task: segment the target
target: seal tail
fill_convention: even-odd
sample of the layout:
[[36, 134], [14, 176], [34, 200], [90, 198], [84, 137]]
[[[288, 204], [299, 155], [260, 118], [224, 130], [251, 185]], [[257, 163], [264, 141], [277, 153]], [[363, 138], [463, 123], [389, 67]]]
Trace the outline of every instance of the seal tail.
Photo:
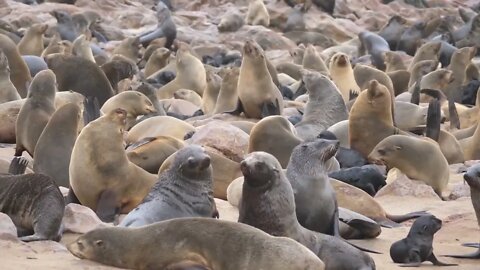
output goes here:
[[440, 134], [441, 116], [441, 112], [440, 101], [437, 99], [433, 99], [435, 100], [431, 100], [428, 107], [426, 129], [426, 136], [438, 142], [438, 141]]
[[19, 156], [15, 156], [12, 160], [9, 167], [8, 173], [14, 175], [19, 175], [24, 174], [29, 163], [29, 162], [26, 158]]
[[400, 223], [408, 220], [417, 218], [426, 215], [430, 215], [425, 211], [419, 211], [417, 212], [413, 212], [402, 215], [392, 215], [386, 214], [387, 218], [397, 223]]
[[84, 115], [83, 113], [84, 120], [84, 124], [86, 125], [100, 117], [100, 108], [97, 97], [89, 96], [85, 98], [84, 105]]

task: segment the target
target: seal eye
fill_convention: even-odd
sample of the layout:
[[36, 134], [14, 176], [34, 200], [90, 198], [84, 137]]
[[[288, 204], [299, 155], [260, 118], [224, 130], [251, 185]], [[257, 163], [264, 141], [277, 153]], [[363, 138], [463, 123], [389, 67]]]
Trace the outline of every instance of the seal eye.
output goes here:
[[382, 149], [379, 149], [377, 152], [381, 155], [385, 155], [386, 153], [386, 151]]
[[104, 242], [102, 240], [98, 240], [94, 242], [95, 246], [103, 248], [101, 247], [104, 247]]

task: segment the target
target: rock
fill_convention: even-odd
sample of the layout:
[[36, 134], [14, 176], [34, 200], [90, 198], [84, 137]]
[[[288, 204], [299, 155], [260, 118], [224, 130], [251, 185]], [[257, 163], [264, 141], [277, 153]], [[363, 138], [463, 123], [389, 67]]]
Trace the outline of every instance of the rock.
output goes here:
[[456, 183], [452, 185], [451, 186], [451, 194], [449, 195], [449, 199], [452, 200], [456, 200], [463, 197], [467, 197], [471, 196], [470, 189], [470, 187], [465, 183]]
[[236, 179], [231, 182], [227, 189], [227, 199], [231, 206], [239, 207], [239, 204], [241, 199], [244, 180], [243, 176]]
[[99, 227], [106, 227], [109, 225], [102, 222], [94, 212], [90, 208], [77, 204], [70, 203], [66, 206], [65, 211], [64, 217], [62, 221], [64, 227], [64, 231], [68, 231], [76, 233], [85, 233]]
[[378, 192], [375, 196], [375, 198], [388, 195], [397, 196], [412, 196], [418, 198], [435, 198], [439, 199], [438, 195], [434, 192], [433, 188], [420, 181], [413, 180], [409, 179], [406, 175], [402, 173], [397, 169], [393, 169], [388, 172], [387, 178], [387, 185], [382, 188]]
[[227, 123], [216, 121], [207, 124], [207, 125], [197, 128], [196, 132], [188, 142], [191, 144], [197, 144], [211, 147], [219, 151], [228, 158], [239, 163], [248, 151], [249, 135], [240, 129]]
[[[9, 216], [3, 213], [0, 213], [0, 235], [6, 234], [14, 236], [16, 239], [17, 235], [17, 231], [16, 227], [13, 222]], [[5, 237], [9, 238], [6, 236], [5, 236]]]
[[228, 203], [227, 201], [215, 198], [216, 207], [219, 212], [219, 217], [221, 220], [225, 220], [234, 221], [234, 222], [238, 221], [238, 217], [239, 213], [237, 208]]

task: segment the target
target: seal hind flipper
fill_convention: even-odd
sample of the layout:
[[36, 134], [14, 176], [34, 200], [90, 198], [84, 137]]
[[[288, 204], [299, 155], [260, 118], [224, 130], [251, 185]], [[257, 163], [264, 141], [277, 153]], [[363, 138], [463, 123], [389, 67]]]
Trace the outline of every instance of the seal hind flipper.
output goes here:
[[343, 239], [345, 242], [354, 247], [362, 251], [375, 254], [383, 254], [383, 253], [373, 250], [366, 248], [361, 247], [348, 241], [344, 239]]
[[[381, 232], [381, 226], [377, 223], [373, 223], [360, 219], [353, 219], [346, 222], [345, 223], [351, 227], [361, 232], [361, 238], [358, 239], [372, 238], [376, 238]], [[357, 239], [355, 238], [349, 238], [352, 239]]]
[[144, 145], [156, 140], [158, 138], [154, 137], [146, 137], [134, 143], [127, 145], [126, 150], [133, 150]]
[[429, 102], [428, 110], [427, 115], [427, 121], [426, 136], [438, 142], [439, 136], [440, 136], [441, 114], [441, 107], [440, 103], [438, 99], [434, 99]]
[[442, 255], [442, 257], [460, 258], [465, 259], [480, 259], [480, 247], [476, 252], [468, 254], [460, 255]]
[[29, 162], [26, 158], [19, 156], [15, 156], [12, 160], [9, 167], [8, 173], [14, 175], [19, 175], [24, 174], [29, 163]]
[[280, 108], [278, 99], [275, 100], [276, 104], [272, 104], [274, 103], [270, 101], [262, 104], [262, 115], [261, 113], [262, 118], [263, 118], [274, 115], [280, 115]]
[[118, 194], [111, 190], [104, 190], [100, 195], [98, 200], [97, 202], [96, 213], [99, 218], [104, 222], [110, 222], [115, 220], [115, 216], [119, 213], [120, 208], [118, 207], [117, 202]]
[[84, 120], [84, 124], [86, 125], [100, 117], [100, 108], [99, 103], [97, 98], [93, 96], [89, 96], [85, 98], [84, 103], [84, 115], [83, 113]]
[[391, 220], [387, 218], [387, 219], [380, 220], [376, 220], [376, 221], [381, 227], [388, 228], [394, 228], [402, 226], [398, 223]]
[[429, 215], [430, 215], [428, 212], [424, 211], [416, 211], [418, 212], [413, 212], [402, 215], [391, 215], [387, 214], [386, 217], [392, 221], [399, 223], [412, 219], [418, 218], [422, 216]]

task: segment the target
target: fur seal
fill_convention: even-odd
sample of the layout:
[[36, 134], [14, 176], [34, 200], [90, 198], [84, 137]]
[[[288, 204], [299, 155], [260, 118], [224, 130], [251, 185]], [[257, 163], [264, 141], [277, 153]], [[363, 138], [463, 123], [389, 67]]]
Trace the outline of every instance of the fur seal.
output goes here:
[[397, 44], [401, 36], [405, 30], [407, 21], [402, 17], [398, 15], [395, 15], [391, 17], [390, 18], [386, 24], [382, 27], [378, 33], [379, 36], [383, 37], [384, 40], [388, 42], [389, 46], [392, 50], [397, 48]]
[[23, 59], [27, 65], [30, 72], [31, 77], [33, 77], [40, 71], [48, 69], [48, 66], [43, 58], [44, 57], [29, 55], [25, 55], [21, 57], [23, 58]]
[[283, 110], [283, 98], [280, 91], [273, 82], [272, 77], [267, 67], [266, 58], [263, 49], [255, 41], [247, 40], [243, 47], [243, 57], [238, 80], [237, 90], [239, 99], [237, 109], [231, 113], [235, 114], [244, 113], [247, 118], [254, 118], [259, 119], [271, 115], [281, 115]]
[[21, 98], [15, 87], [11, 81], [10, 76], [11, 72], [7, 56], [4, 54], [2, 50], [0, 50], [0, 89], [2, 89], [1, 93], [0, 94], [0, 104], [3, 103], [11, 101], [18, 100]]
[[432, 215], [426, 215], [418, 218], [413, 224], [407, 236], [407, 237], [392, 244], [390, 248], [390, 256], [395, 263], [402, 263], [402, 266], [416, 267], [420, 266], [422, 262], [429, 261], [438, 266], [455, 266], [458, 264], [449, 264], [441, 262], [435, 257], [432, 246], [434, 234], [441, 229], [442, 224], [441, 220]]
[[250, 25], [262, 25], [266, 27], [268, 27], [270, 23], [270, 17], [267, 9], [263, 2], [263, 0], [249, 0], [248, 11], [247, 9], [246, 19], [246, 23]]
[[400, 70], [396, 71], [387, 73], [391, 80], [394, 88], [394, 93], [395, 97], [403, 93], [408, 91], [408, 83], [410, 79], [410, 73], [406, 70]]
[[385, 73], [386, 71], [387, 73], [402, 70], [407, 70], [407, 68], [399, 52], [391, 51], [385, 51], [383, 55], [384, 60], [386, 67]]
[[418, 138], [410, 136], [400, 135], [392, 135], [379, 142], [371, 152], [368, 159], [376, 163], [384, 164], [391, 168], [395, 167], [404, 173], [411, 179], [419, 180], [432, 187], [439, 197], [443, 199], [445, 198], [443, 194], [447, 187], [450, 175], [449, 170], [448, 163], [445, 157], [442, 153], [437, 143], [428, 138]]
[[[257, 122], [250, 132], [248, 149], [248, 153], [259, 151], [266, 152], [273, 155], [281, 164], [282, 168], [286, 168], [290, 159], [291, 154], [293, 150], [302, 140], [295, 135], [295, 129], [289, 121], [282, 116], [268, 116]], [[282, 147], [278, 147], [278, 145], [282, 145]]]
[[[472, 203], [476, 216], [478, 225], [480, 226], [480, 183], [479, 179], [480, 165], [477, 164], [469, 168], [463, 177], [464, 179], [470, 187], [471, 199]], [[480, 259], [480, 245], [477, 251], [471, 254], [461, 255], [446, 255], [449, 257], [459, 258], [472, 259]]]
[[323, 74], [327, 76], [329, 75], [329, 70], [323, 60], [317, 52], [315, 48], [312, 44], [308, 44], [304, 52], [304, 57], [302, 63], [303, 68], [318, 72]]
[[201, 107], [202, 103], [202, 97], [195, 92], [195, 91], [187, 89], [180, 89], [176, 91], [175, 91], [173, 95], [174, 98], [177, 99], [181, 99], [189, 102], [195, 105], [196, 106]]
[[27, 96], [28, 87], [32, 79], [29, 72], [28, 67], [25, 62], [22, 58], [15, 43], [7, 36], [0, 34], [0, 48], [8, 59], [10, 70], [10, 79], [14, 85], [21, 97], [24, 98]]
[[305, 31], [306, 29], [306, 25], [304, 15], [307, 12], [311, 5], [311, 3], [303, 3], [301, 4], [296, 4], [290, 12], [289, 12], [287, 20], [283, 29], [284, 32], [295, 31]]
[[[223, 83], [223, 78], [218, 75], [214, 72], [210, 70], [207, 70], [206, 73], [207, 85], [202, 95], [201, 110], [204, 115], [212, 115], [215, 109], [219, 95], [222, 83]], [[234, 109], [235, 105], [232, 106], [232, 107], [226, 110], [226, 111]], [[236, 88], [236, 82], [235, 84], [235, 90]]]
[[68, 103], [55, 111], [42, 132], [35, 147], [33, 168], [34, 172], [50, 176], [58, 186], [69, 187], [69, 167], [71, 154], [82, 123], [81, 121], [82, 113], [81, 109], [76, 103]]
[[236, 11], [231, 11], [224, 15], [217, 26], [219, 32], [235, 32], [241, 28], [245, 23], [245, 21], [244, 16], [243, 16]]
[[428, 42], [422, 45], [416, 52], [411, 62], [410, 63], [408, 70], [411, 71], [415, 65], [416, 64], [421, 61], [427, 60], [431, 60], [438, 61], [439, 59], [439, 55], [441, 47], [441, 43], [440, 42], [436, 42], [432, 41], [434, 42]]
[[298, 137], [304, 140], [315, 138], [324, 130], [336, 123], [348, 119], [348, 113], [342, 97], [339, 91], [333, 82], [325, 76], [316, 72], [304, 71], [303, 80], [307, 89], [308, 89], [309, 97], [303, 117], [301, 121], [295, 125]]
[[478, 50], [474, 47], [466, 47], [459, 49], [453, 53], [450, 64], [449, 69], [453, 71], [453, 80], [449, 84], [446, 90], [447, 97], [452, 98], [456, 102], [460, 102], [462, 98], [463, 94], [461, 90], [461, 87], [464, 83], [466, 75], [466, 70], [472, 59], [475, 55]]
[[359, 37], [360, 43], [359, 51], [359, 55], [363, 55], [367, 54], [371, 55], [372, 63], [377, 69], [384, 71], [386, 68], [383, 57], [383, 53], [390, 51], [389, 43], [379, 35], [368, 31], [360, 32], [358, 36]]
[[307, 229], [326, 234], [335, 236], [339, 236], [338, 212], [338, 208], [334, 190], [330, 184], [327, 174], [326, 162], [330, 159], [335, 156], [339, 146], [339, 142], [322, 139], [317, 139], [313, 141], [306, 141], [294, 148], [291, 155], [289, 163], [287, 167], [286, 175], [291, 184], [295, 197], [295, 203], [297, 216], [299, 223]]
[[136, 63], [141, 56], [139, 50], [141, 45], [140, 42], [140, 38], [138, 37], [129, 37], [125, 39], [114, 49], [113, 54], [118, 54], [123, 56], [135, 62]]
[[[218, 268], [227, 270], [242, 269], [250, 270], [259, 269], [292, 269], [321, 270], [325, 269], [323, 262], [309, 250], [294, 240], [283, 237], [273, 237], [256, 228], [241, 223], [202, 218], [179, 218], [153, 224], [139, 228], [125, 228], [115, 227], [96, 229], [83, 235], [68, 246], [69, 251], [79, 258], [93, 260], [104, 264], [123, 268], [138, 269], [213, 269]], [[157, 246], [161, 242], [161, 248], [154, 249], [154, 253], [141, 252], [143, 246]], [[179, 245], [179, 238], [180, 234], [183, 240], [183, 244]], [[239, 249], [243, 250], [242, 255], [238, 254]], [[125, 254], [132, 254], [126, 258]]]
[[182, 44], [177, 51], [176, 58], [176, 75], [175, 79], [171, 81], [167, 84], [157, 90], [157, 97], [160, 99], [165, 99], [172, 98], [174, 92], [178, 90], [183, 88], [192, 90], [196, 92], [201, 96], [206, 86], [206, 72], [203, 63], [196, 57], [191, 53], [187, 45]]
[[144, 70], [145, 77], [148, 77], [166, 66], [170, 57], [171, 53], [171, 51], [165, 48], [158, 48], [152, 53], [150, 57], [149, 57]]
[[103, 71], [94, 63], [82, 57], [59, 54], [55, 54], [45, 57], [49, 68], [55, 73], [57, 79], [59, 91], [67, 91], [72, 90], [82, 94], [87, 97], [91, 96], [97, 98], [100, 106], [102, 106], [114, 93], [107, 77]]
[[[295, 204], [294, 193], [278, 161], [270, 154], [263, 152], [255, 152], [247, 155], [240, 165], [245, 179], [243, 186], [242, 197], [239, 208], [239, 222], [253, 226], [272, 235], [289, 237], [297, 241], [311, 250], [325, 263], [326, 269], [375, 269], [375, 263], [371, 257], [340, 239], [327, 235], [311, 231], [301, 226], [297, 219]], [[340, 249], [345, 256], [339, 261]]]
[[357, 83], [355, 79], [354, 73], [351, 65], [349, 56], [343, 53], [339, 52], [331, 57], [329, 67], [330, 75], [333, 81], [338, 88], [342, 96], [345, 103], [346, 103], [354, 96], [358, 96], [361, 90]]
[[[342, 146], [342, 141], [338, 141], [340, 142], [340, 146], [334, 158], [339, 162], [340, 168], [344, 168], [359, 167], [365, 165], [368, 163], [366, 159], [362, 157], [362, 156], [359, 152], [349, 148]], [[318, 138], [330, 140], [338, 140], [337, 136], [332, 132], [328, 130], [324, 130], [316, 137]], [[348, 120], [345, 120], [338, 123], [346, 122], [346, 125], [348, 125]], [[346, 137], [348, 137], [348, 130], [346, 133]], [[335, 124], [331, 127], [335, 128]], [[348, 138], [343, 140], [348, 141]]]
[[127, 131], [135, 124], [136, 120], [139, 115], [145, 115], [156, 112], [155, 108], [149, 98], [142, 93], [137, 91], [125, 91], [114, 96], [107, 100], [104, 104], [100, 109], [103, 114], [107, 114], [111, 111], [120, 108], [127, 112], [126, 125], [125, 127]]
[[89, 42], [84, 34], [77, 36], [72, 45], [72, 51], [74, 55], [82, 57], [95, 63], [96, 63], [92, 50], [90, 46], [90, 42]]
[[335, 6], [335, 4], [336, 0], [312, 0], [313, 3], [317, 6], [322, 9], [326, 12], [330, 14], [333, 14]]
[[43, 36], [49, 25], [43, 24], [34, 24], [28, 29], [23, 37], [20, 41], [17, 46], [20, 54], [23, 55], [30, 55], [41, 56], [44, 49]]
[[122, 109], [116, 109], [90, 123], [82, 129], [73, 147], [69, 169], [69, 174], [71, 189], [81, 204], [93, 209], [103, 221], [111, 221], [117, 213], [128, 213], [142, 201], [156, 181], [155, 175], [150, 174], [128, 160], [123, 144], [123, 132], [126, 124], [127, 112]]
[[240, 68], [234, 67], [227, 69], [223, 77], [217, 99], [216, 98], [215, 108], [213, 114], [223, 113], [230, 111], [235, 110], [238, 104], [238, 93], [237, 88], [240, 71]]
[[10, 166], [9, 171], [10, 175], [0, 175], [0, 212], [7, 214], [12, 220], [17, 228], [18, 234], [21, 240], [26, 242], [47, 240], [60, 241], [62, 230], [61, 226], [64, 213], [64, 199], [62, 194], [54, 182], [50, 177], [40, 174], [23, 174], [27, 166], [28, 161], [21, 157], [14, 157]]
[[146, 48], [152, 40], [159, 38], [164, 37], [166, 38], [165, 47], [168, 48], [172, 47], [174, 41], [177, 35], [177, 31], [176, 26], [171, 16], [171, 13], [167, 6], [161, 1], [159, 1], [156, 6], [156, 14], [158, 22], [157, 27], [155, 30], [144, 33], [139, 36], [139, 40], [142, 45]]
[[330, 172], [328, 176], [335, 179], [351, 185], [363, 190], [373, 197], [382, 187], [386, 185], [386, 177], [380, 173], [378, 169], [373, 167], [372, 165], [365, 165], [360, 167], [355, 167], [344, 169], [338, 171]]
[[183, 217], [207, 217], [218, 216], [213, 197], [212, 167], [210, 161], [210, 157], [206, 154], [205, 149], [197, 145], [190, 145], [178, 151], [175, 155], [174, 161], [168, 169], [159, 174], [159, 179], [142, 202], [123, 219], [119, 226], [124, 227], [138, 227], [165, 220]]
[[72, 42], [80, 35], [79, 30], [72, 18], [70, 14], [65, 11], [57, 10], [55, 10], [51, 12], [51, 14], [57, 20], [57, 24], [55, 28], [56, 30], [59, 34], [61, 39], [63, 40], [67, 40], [71, 42]]
[[183, 121], [173, 117], [169, 116], [154, 116], [143, 121], [135, 125], [128, 133], [127, 139], [127, 143], [133, 143], [138, 141], [146, 137], [169, 136], [182, 140], [186, 134], [195, 130], [193, 126]]
[[438, 65], [438, 61], [436, 60], [424, 60], [416, 63], [412, 68], [410, 72], [410, 78], [408, 86], [409, 86], [409, 92], [413, 92], [415, 84], [423, 78], [423, 77], [431, 72], [435, 71]]
[[27, 151], [33, 158], [34, 154], [34, 149], [41, 134], [55, 110], [55, 104], [54, 104], [57, 82], [54, 73], [50, 70], [44, 70], [37, 74], [34, 78], [30, 86], [27, 98], [20, 110], [18, 116], [16, 123], [16, 143], [15, 156], [22, 156], [23, 151]]
[[138, 74], [138, 68], [135, 62], [128, 58], [121, 55], [114, 55], [109, 61], [105, 63], [100, 67], [106, 76], [111, 86], [115, 93], [118, 93], [120, 90], [118, 85], [121, 80], [128, 79], [132, 79], [134, 75]]
[[380, 84], [376, 80], [372, 80], [365, 91], [362, 91], [355, 101], [350, 111], [348, 124], [349, 142], [351, 148], [361, 153], [366, 158], [377, 144], [383, 139], [394, 134], [398, 134], [398, 129], [393, 126], [393, 120], [391, 112], [391, 101], [390, 93], [386, 87]]

